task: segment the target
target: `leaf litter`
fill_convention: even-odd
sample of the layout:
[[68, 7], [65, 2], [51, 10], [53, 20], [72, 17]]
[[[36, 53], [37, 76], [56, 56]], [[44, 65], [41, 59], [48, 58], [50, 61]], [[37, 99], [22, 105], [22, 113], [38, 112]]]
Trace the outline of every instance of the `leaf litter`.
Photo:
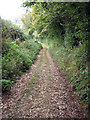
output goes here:
[[7, 94], [3, 94], [2, 99], [2, 117], [5, 118], [70, 118], [87, 118], [87, 115], [84, 110], [80, 102], [75, 96], [73, 91], [70, 86], [69, 81], [57, 65], [53, 60], [49, 54], [48, 49], [43, 48], [37, 58], [37, 59], [27, 72], [22, 75], [22, 76], [18, 78], [16, 83], [12, 86], [11, 90]]

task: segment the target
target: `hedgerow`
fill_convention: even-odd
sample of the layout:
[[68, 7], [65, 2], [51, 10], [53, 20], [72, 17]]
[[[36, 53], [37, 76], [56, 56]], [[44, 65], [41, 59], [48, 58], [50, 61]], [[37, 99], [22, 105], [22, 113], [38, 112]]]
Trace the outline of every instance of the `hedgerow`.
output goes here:
[[[10, 22], [8, 21], [4, 21], [3, 19], [3, 23], [2, 34], [3, 32], [2, 39], [2, 81], [1, 79], [2, 83], [2, 90], [5, 91], [11, 88], [12, 84], [17, 81], [18, 76], [19, 76], [24, 72], [29, 69], [31, 65], [34, 61], [35, 60], [37, 55], [42, 47], [39, 43], [32, 40], [33, 39], [28, 39], [29, 37], [24, 34], [19, 28], [17, 32], [17, 28], [19, 27], [12, 26], [14, 25]], [[13, 33], [10, 33], [11, 29], [16, 30], [11, 32]], [[12, 37], [12, 34], [16, 36], [17, 37]]]

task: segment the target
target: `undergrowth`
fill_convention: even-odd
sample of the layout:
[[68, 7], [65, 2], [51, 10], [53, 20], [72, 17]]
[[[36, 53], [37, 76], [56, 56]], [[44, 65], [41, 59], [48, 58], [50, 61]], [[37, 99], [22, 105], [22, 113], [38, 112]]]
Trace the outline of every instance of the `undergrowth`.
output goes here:
[[22, 74], [24, 72], [29, 69], [29, 68], [36, 58], [36, 57], [39, 52], [41, 48], [41, 45], [37, 43], [36, 43], [32, 40], [27, 40], [25, 41], [20, 43], [20, 45], [17, 45], [16, 43], [12, 41], [13, 42], [9, 41], [2, 44], [4, 44], [4, 51], [2, 51], [2, 84], [3, 90], [7, 90], [4, 88], [10, 88], [11, 84], [7, 84], [10, 83], [10, 80], [13, 84], [13, 80], [15, 82], [18, 76]]
[[84, 105], [86, 110], [88, 110], [88, 104], [90, 100], [89, 101], [88, 95], [90, 88], [89, 90], [88, 75], [88, 68], [87, 53], [87, 48], [86, 44], [83, 44], [79, 45], [79, 46], [72, 49], [66, 48], [62, 46], [50, 47], [49, 51], [54, 60], [56, 61], [60, 68], [60, 70], [61, 68], [68, 77], [70, 81], [69, 81], [71, 85], [71, 86], [76, 93], [76, 97], [77, 96], [80, 98]]
[[[17, 81], [18, 76], [20, 76], [24, 72], [29, 69], [32, 63], [33, 63], [42, 47], [43, 46], [39, 43], [34, 41], [34, 37], [32, 40], [30, 37], [25, 31], [11, 22], [7, 20], [0, 19], [2, 24], [2, 71], [1, 70], [0, 72], [2, 72], [2, 79], [1, 78], [2, 86], [2, 90], [5, 91], [11, 88], [12, 84]], [[0, 62], [1, 64], [1, 60]]]

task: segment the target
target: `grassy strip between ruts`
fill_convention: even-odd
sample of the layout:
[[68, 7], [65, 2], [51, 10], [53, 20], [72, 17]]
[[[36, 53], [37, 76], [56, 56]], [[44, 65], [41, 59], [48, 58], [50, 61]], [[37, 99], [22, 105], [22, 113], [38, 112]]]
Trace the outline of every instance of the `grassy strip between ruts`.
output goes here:
[[46, 63], [49, 67], [50, 64], [47, 56], [47, 50], [46, 48], [44, 53], [46, 58]]
[[26, 87], [24, 95], [28, 95], [27, 94], [32, 88], [34, 86], [37, 84], [38, 76], [38, 74], [36, 70], [35, 72], [31, 79], [28, 83], [28, 86]]
[[42, 62], [43, 52], [42, 52], [40, 57], [40, 61], [35, 72], [34, 73], [31, 79], [28, 83], [28, 85], [26, 89], [25, 90], [25, 91], [24, 95], [28, 95], [27, 94], [32, 88], [33, 87], [37, 84], [37, 80], [39, 79], [38, 74], [38, 72], [42, 64]]
[[42, 63], [43, 52], [42, 52], [40, 57], [40, 61], [37, 67], [39, 69], [41, 67]]

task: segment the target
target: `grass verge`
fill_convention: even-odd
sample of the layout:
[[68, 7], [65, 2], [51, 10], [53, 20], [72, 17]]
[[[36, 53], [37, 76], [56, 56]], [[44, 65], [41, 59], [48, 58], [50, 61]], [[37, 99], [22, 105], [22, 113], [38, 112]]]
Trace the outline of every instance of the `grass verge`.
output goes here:
[[68, 49], [62, 46], [52, 47], [49, 49], [50, 54], [57, 63], [59, 65], [60, 69], [62, 69], [68, 78], [69, 78], [71, 86], [75, 92], [77, 97], [80, 99], [84, 106], [87, 111], [88, 111], [88, 105], [90, 101], [88, 97], [88, 94], [90, 90], [88, 80], [88, 68], [87, 53], [87, 46], [86, 48], [85, 44], [83, 44], [77, 47], [78, 48]]

